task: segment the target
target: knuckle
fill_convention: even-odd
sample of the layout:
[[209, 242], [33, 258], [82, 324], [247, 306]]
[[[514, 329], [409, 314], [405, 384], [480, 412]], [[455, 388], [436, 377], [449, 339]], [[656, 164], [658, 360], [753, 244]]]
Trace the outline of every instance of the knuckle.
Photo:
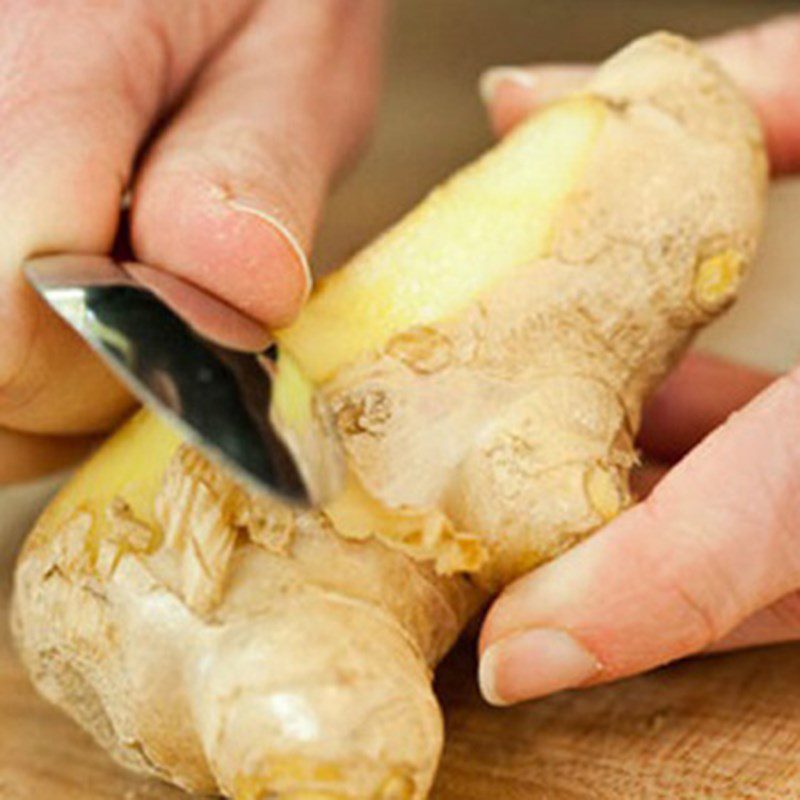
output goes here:
[[171, 66], [174, 59], [172, 41], [160, 6], [150, 2], [138, 2], [121, 17], [127, 21], [125, 25], [120, 24], [121, 20], [111, 16], [97, 15], [94, 24], [102, 27], [100, 32], [106, 39], [115, 65], [119, 90], [142, 117], [150, 117], [167, 99], [169, 92]]
[[[276, 144], [266, 124], [259, 124], [255, 119], [234, 117], [219, 120], [209, 132], [211, 149], [216, 155], [249, 166], [262, 163], [266, 155], [273, 153]], [[291, 142], [281, 142], [282, 149], [288, 151], [281, 154], [284, 158], [294, 159], [296, 155]]]
[[689, 649], [694, 650], [700, 650], [719, 640], [727, 631], [730, 626], [722, 624], [719, 613], [715, 605], [709, 602], [704, 592], [698, 590], [684, 580], [673, 578], [667, 582], [667, 590], [670, 595], [675, 598], [687, 622]]
[[[315, 194], [324, 180], [324, 164], [317, 151], [306, 146], [302, 139], [277, 133], [259, 120], [232, 116], [205, 124], [196, 129], [191, 154], [185, 146], [169, 149], [169, 170], [179, 163], [182, 167], [220, 187], [229, 196], [269, 192], [274, 203], [295, 213], [301, 213], [302, 198]], [[183, 145], [191, 132], [184, 129], [180, 140]]]
[[[166, 82], [173, 56], [164, 14], [165, 4], [135, 0], [123, 0], [114, 4], [102, 4], [92, 0], [43, 0], [34, 4], [23, 0], [6, 0], [0, 4], [0, 49], [4, 69], [15, 79], [3, 82], [1, 97], [5, 101], [42, 108], [56, 100], [59, 107], [76, 103], [85, 114], [100, 113], [112, 103], [120, 100], [139, 116], [152, 116], [166, 91]], [[91, 101], [86, 102], [86, 91], [92, 89]]]
[[744, 599], [728, 571], [724, 560], [717, 558], [709, 542], [714, 542], [715, 536], [694, 527], [691, 531], [681, 530], [681, 522], [672, 504], [662, 504], [657, 490], [641, 504], [642, 511], [648, 518], [646, 530], [658, 533], [658, 547], [646, 543], [641, 549], [646, 552], [638, 565], [639, 573], [651, 583], [651, 590], [661, 595], [675, 629], [675, 635], [683, 638], [681, 644], [687, 653], [699, 650], [722, 638], [744, 614]]

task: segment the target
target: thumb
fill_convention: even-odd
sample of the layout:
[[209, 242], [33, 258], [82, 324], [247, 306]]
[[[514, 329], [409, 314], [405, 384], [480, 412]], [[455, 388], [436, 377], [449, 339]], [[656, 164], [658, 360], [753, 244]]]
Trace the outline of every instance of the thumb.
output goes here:
[[573, 550], [510, 586], [490, 611], [482, 631], [480, 680], [486, 699], [503, 705], [568, 688], [611, 680], [646, 670], [709, 647], [723, 638], [757, 611], [788, 595], [800, 586], [800, 367], [771, 386], [702, 443], [662, 481], [650, 497]]
[[[773, 170], [779, 173], [792, 172], [800, 169], [800, 86], [796, 77], [800, 68], [800, 14], [789, 14], [771, 20], [758, 26], [738, 30], [703, 41], [702, 45], [750, 98], [763, 124]], [[594, 70], [591, 65], [538, 65], [530, 67], [494, 67], [483, 74], [480, 81], [481, 95], [488, 109], [493, 128], [501, 136], [534, 109], [582, 86]]]
[[[355, 155], [370, 127], [377, 95], [384, 3], [376, 0], [329, 0], [306, 3], [275, 0], [256, 6], [248, 25], [206, 69], [182, 108], [146, 158], [133, 198], [132, 232], [136, 254], [157, 270], [149, 273], [150, 282], [167, 294], [175, 276], [221, 299], [269, 329], [286, 325], [297, 315], [310, 290], [311, 276], [306, 258], [332, 180]], [[181, 307], [185, 314], [191, 311], [184, 298]]]

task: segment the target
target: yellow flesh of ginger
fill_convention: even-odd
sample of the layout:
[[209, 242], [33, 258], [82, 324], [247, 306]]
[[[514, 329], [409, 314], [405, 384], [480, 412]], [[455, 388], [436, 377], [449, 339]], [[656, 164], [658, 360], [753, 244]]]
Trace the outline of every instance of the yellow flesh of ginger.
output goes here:
[[101, 538], [107, 512], [119, 498], [123, 498], [132, 515], [146, 525], [154, 526], [153, 501], [161, 485], [163, 473], [175, 451], [181, 443], [180, 436], [154, 415], [138, 413], [101, 447], [101, 451], [78, 471], [45, 512], [49, 523], [40, 525], [38, 530], [47, 530], [55, 534], [66, 521], [77, 512], [91, 514], [93, 524], [90, 540]]
[[546, 253], [559, 211], [575, 185], [607, 112], [601, 101], [584, 96], [556, 104], [522, 125], [501, 144], [431, 194], [420, 206], [344, 268], [322, 284], [294, 325], [277, 333], [280, 344], [293, 356], [302, 372], [314, 383], [322, 383], [362, 354], [381, 349], [392, 336], [414, 326], [439, 320], [453, 315], [517, 267]]

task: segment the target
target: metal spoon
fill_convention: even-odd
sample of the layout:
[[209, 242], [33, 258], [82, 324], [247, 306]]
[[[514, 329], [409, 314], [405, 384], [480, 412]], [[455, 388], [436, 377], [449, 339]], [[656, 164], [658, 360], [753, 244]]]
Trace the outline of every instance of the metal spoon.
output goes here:
[[[137, 398], [179, 430], [183, 437], [228, 468], [251, 488], [299, 505], [317, 504], [335, 493], [342, 478], [331, 473], [331, 460], [310, 452], [307, 459], [277, 431], [271, 418], [272, 383], [280, 367], [275, 345], [269, 345], [260, 327], [242, 314], [194, 286], [171, 276], [153, 279], [158, 272], [144, 265], [93, 255], [57, 255], [32, 259], [24, 266], [26, 277], [39, 294], [95, 351]], [[191, 299], [192, 315], [175, 313], [176, 298]], [[304, 437], [304, 447], [314, 447], [313, 438]], [[246, 352], [254, 347], [266, 347], [262, 352]]]

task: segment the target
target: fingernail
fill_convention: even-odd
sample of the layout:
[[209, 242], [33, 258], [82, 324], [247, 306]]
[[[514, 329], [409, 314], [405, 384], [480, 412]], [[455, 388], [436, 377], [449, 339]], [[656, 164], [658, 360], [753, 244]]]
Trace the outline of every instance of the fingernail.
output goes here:
[[502, 639], [485, 650], [480, 660], [479, 671], [479, 684], [482, 695], [492, 705], [505, 706], [581, 685], [598, 673], [602, 667], [597, 659], [565, 631], [543, 628], [530, 630]]
[[488, 104], [492, 102], [499, 86], [504, 83], [509, 83], [527, 91], [533, 90], [537, 84], [537, 79], [530, 71], [517, 67], [500, 66], [491, 68], [483, 72], [479, 79], [479, 93], [484, 103]]
[[255, 216], [268, 224], [279, 233], [296, 256], [305, 278], [304, 301], [309, 297], [313, 283], [313, 278], [309, 262], [304, 250], [295, 236], [284, 223], [280, 221], [277, 217], [261, 208], [252, 201], [247, 199], [230, 197], [225, 199], [229, 206], [235, 210]]
[[140, 283], [148, 288], [196, 331], [205, 337], [230, 349], [246, 352], [261, 352], [273, 342], [273, 336], [262, 325], [213, 295], [183, 279], [159, 269], [132, 262], [126, 265], [126, 271]]

